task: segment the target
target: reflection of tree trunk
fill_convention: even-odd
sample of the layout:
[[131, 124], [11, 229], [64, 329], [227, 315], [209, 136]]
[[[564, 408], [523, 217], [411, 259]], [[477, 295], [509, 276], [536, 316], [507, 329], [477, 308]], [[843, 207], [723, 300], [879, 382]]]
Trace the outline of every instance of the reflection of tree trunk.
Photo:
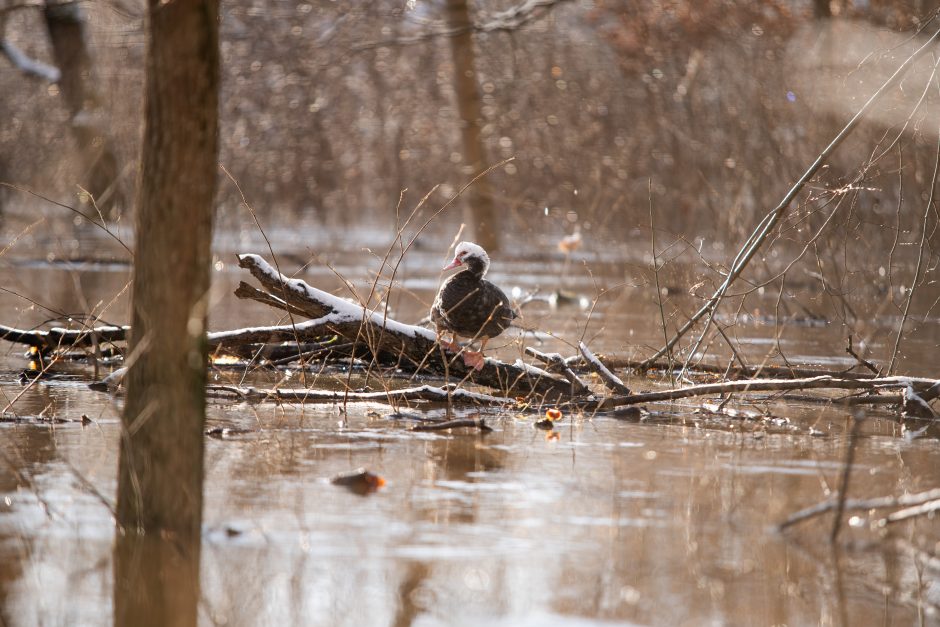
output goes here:
[[419, 588], [425, 585], [431, 570], [426, 562], [420, 561], [415, 561], [408, 564], [405, 576], [398, 587], [397, 604], [395, 615], [392, 625], [396, 627], [409, 627], [414, 624], [417, 618], [425, 609], [417, 603], [417, 592]]
[[[318, 216], [327, 216], [331, 207], [331, 198], [337, 191], [336, 161], [333, 154], [332, 148], [323, 123], [323, 111], [317, 110], [311, 117], [312, 132], [309, 139], [313, 143], [314, 167], [314, 179], [312, 189], [312, 196]], [[348, 213], [344, 211], [342, 215]]]
[[81, 163], [88, 164], [81, 183], [96, 200], [99, 208], [106, 217], [110, 217], [116, 207], [125, 203], [117, 180], [120, 173], [117, 160], [105, 127], [106, 120], [100, 110], [100, 103], [91, 84], [92, 65], [85, 34], [84, 17], [79, 5], [75, 3], [59, 4], [47, 1], [44, 10], [45, 23], [50, 37], [55, 62], [61, 72], [59, 83], [61, 92], [71, 116], [72, 131], [79, 147]]
[[117, 514], [120, 527], [115, 549], [115, 625], [195, 624], [197, 614], [200, 534], [202, 510], [203, 432], [205, 415], [206, 353], [205, 330], [211, 256], [212, 204], [217, 180], [219, 55], [218, 46], [218, 0], [148, 0], [150, 37], [147, 58], [145, 125], [138, 191], [133, 301], [133, 333], [129, 354], [119, 473]]
[[[475, 72], [475, 59], [471, 29], [450, 37], [455, 67], [455, 87], [458, 109], [461, 120], [461, 131], [465, 165], [475, 174], [484, 168], [484, 148], [481, 133], [482, 114], [480, 97]], [[497, 250], [499, 243], [492, 192], [486, 178], [478, 180], [468, 191], [465, 206], [466, 220], [477, 243], [489, 250]], [[462, 27], [471, 24], [467, 0], [448, 0], [449, 22], [452, 27]]]

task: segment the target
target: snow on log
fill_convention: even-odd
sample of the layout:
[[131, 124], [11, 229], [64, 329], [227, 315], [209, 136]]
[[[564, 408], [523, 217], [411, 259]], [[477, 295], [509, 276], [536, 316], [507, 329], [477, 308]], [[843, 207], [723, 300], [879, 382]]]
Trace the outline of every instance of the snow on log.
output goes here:
[[48, 349], [64, 349], [93, 346], [96, 342], [103, 343], [125, 341], [129, 326], [101, 326], [92, 328], [70, 329], [55, 327], [45, 331], [37, 330], [26, 330], [0, 325], [0, 340], [32, 346], [43, 350]]
[[579, 351], [589, 367], [599, 375], [607, 387], [615, 393], [621, 395], [629, 395], [631, 392], [629, 388], [593, 354], [583, 341], [579, 343]]

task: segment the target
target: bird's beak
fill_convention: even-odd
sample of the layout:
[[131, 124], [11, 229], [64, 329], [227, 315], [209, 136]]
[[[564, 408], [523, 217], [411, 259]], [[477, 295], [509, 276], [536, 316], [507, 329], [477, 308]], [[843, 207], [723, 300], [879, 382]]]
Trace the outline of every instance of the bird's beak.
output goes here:
[[446, 266], [442, 268], [442, 271], [450, 270], [451, 269], [462, 265], [464, 263], [460, 259], [455, 257], [453, 261], [449, 264]]

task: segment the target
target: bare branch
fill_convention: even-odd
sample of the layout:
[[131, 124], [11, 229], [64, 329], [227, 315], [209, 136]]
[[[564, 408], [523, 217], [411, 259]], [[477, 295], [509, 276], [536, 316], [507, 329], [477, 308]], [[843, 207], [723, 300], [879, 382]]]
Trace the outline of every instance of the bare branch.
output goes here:
[[582, 340], [579, 344], [579, 349], [583, 358], [591, 369], [600, 376], [606, 387], [615, 393], [626, 396], [631, 394], [630, 389], [592, 353]]
[[741, 248], [732, 263], [726, 278], [721, 285], [708, 300], [675, 334], [666, 344], [645, 362], [652, 363], [664, 356], [677, 342], [703, 318], [708, 316], [705, 328], [690, 353], [694, 354], [708, 330], [715, 312], [732, 284], [742, 273], [757, 252], [786, 214], [791, 203], [840, 145], [855, 129], [872, 106], [899, 83], [917, 60], [933, 50], [936, 42], [940, 37], [940, 28], [924, 42], [921, 47], [908, 57], [868, 100], [822, 152], [789, 191], [777, 206], [763, 218]]

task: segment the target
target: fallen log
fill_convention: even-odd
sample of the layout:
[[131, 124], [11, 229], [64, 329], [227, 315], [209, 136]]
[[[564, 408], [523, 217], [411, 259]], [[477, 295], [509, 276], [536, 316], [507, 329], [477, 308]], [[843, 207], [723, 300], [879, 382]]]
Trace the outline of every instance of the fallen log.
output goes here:
[[505, 395], [541, 395], [544, 400], [559, 400], [570, 396], [571, 382], [518, 360], [512, 365], [492, 358], [486, 359], [481, 370], [477, 371], [467, 366], [456, 355], [444, 352], [437, 342], [436, 334], [428, 329], [399, 322], [361, 305], [355, 304], [313, 287], [301, 280], [285, 277], [258, 255], [246, 254], [238, 257], [240, 267], [247, 269], [261, 284], [266, 291], [262, 291], [243, 283], [235, 292], [239, 298], [249, 298], [282, 309], [289, 309], [314, 319], [301, 324], [324, 328], [354, 343], [368, 346], [373, 354], [390, 353], [396, 356], [401, 364], [419, 371], [428, 371], [500, 390]]
[[72, 348], [90, 348], [96, 344], [125, 341], [129, 326], [101, 326], [92, 328], [74, 329], [59, 327], [54, 327], [48, 330], [26, 330], [0, 325], [0, 340], [32, 346], [42, 351]]
[[[849, 379], [871, 379], [878, 376], [870, 372], [835, 371], [805, 366], [784, 366], [767, 364], [755, 366], [732, 366], [704, 363], [699, 363], [689, 367], [688, 372], [713, 374], [730, 379], [753, 378], [770, 378], [793, 379], [821, 376], [832, 376]], [[677, 371], [681, 369], [681, 364], [659, 361], [648, 363], [642, 360], [613, 356], [598, 356], [598, 360], [610, 369], [631, 369], [639, 372], [648, 370]], [[578, 355], [568, 359], [569, 363], [576, 363], [584, 360]]]
[[611, 409], [617, 407], [652, 402], [669, 401], [700, 396], [770, 391], [794, 391], [810, 389], [856, 389], [877, 391], [885, 389], [895, 389], [904, 391], [908, 395], [916, 395], [933, 390], [940, 380], [933, 379], [897, 376], [862, 379], [845, 379], [826, 375], [800, 379], [753, 379], [710, 384], [695, 385], [687, 387], [583, 401], [574, 400], [569, 403], [572, 407], [587, 410]]

